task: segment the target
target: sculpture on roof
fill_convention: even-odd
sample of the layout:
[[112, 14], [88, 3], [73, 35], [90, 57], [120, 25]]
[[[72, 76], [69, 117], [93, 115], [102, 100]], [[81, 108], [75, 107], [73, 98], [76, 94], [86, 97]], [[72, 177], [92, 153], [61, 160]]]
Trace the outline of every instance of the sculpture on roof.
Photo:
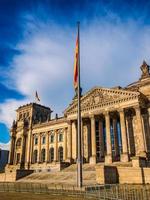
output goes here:
[[141, 78], [141, 79], [146, 78], [150, 76], [149, 69], [150, 67], [144, 60], [143, 63], [140, 68], [141, 68], [142, 73]]

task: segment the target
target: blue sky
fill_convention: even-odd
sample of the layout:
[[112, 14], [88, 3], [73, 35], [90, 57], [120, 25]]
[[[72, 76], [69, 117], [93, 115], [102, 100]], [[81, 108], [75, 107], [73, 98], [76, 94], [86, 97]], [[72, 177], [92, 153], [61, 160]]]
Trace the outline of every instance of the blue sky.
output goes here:
[[15, 116], [15, 109], [20, 105], [34, 101], [34, 96], [36, 89], [41, 99], [41, 104], [49, 106], [53, 110], [61, 115], [63, 111], [71, 101], [74, 95], [72, 80], [73, 74], [74, 51], [76, 36], [76, 21], [80, 20], [81, 24], [81, 81], [84, 92], [95, 86], [112, 87], [118, 85], [124, 86], [138, 79], [140, 75], [140, 71], [139, 67], [144, 59], [150, 64], [150, 1], [139, 1], [135, 0], [129, 1], [122, 1], [117, 0], [113, 1], [105, 0], [101, 1], [95, 0], [36, 0], [0, 0], [0, 101], [0, 142], [9, 142], [9, 129]]

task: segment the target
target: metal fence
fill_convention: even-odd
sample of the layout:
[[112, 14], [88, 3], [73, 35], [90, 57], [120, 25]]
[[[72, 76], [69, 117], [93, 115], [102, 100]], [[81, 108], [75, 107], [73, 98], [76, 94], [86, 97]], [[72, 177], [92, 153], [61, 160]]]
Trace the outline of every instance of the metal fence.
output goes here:
[[78, 198], [88, 200], [88, 199], [97, 200], [146, 200], [150, 200], [150, 185], [103, 185], [99, 185], [83, 187], [82, 189], [75, 187], [59, 185], [52, 185], [36, 183], [24, 183], [18, 182], [12, 183], [8, 183], [4, 182], [6, 183], [0, 183], [0, 192], [26, 192], [37, 193], [53, 195], [72, 196], [71, 197], [78, 199]]
[[91, 193], [97, 194], [97, 197], [100, 199], [106, 199], [111, 200], [115, 199], [124, 200], [150, 200], [150, 185], [133, 185], [125, 184], [121, 185], [117, 184], [119, 185], [108, 185], [100, 186], [100, 185], [89, 187], [84, 188]]

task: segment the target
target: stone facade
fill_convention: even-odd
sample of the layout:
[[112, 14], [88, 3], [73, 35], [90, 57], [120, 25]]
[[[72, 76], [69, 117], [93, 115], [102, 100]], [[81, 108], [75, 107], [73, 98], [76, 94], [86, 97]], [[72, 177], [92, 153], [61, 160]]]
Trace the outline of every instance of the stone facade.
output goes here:
[[[82, 131], [82, 148], [83, 162], [94, 164], [99, 163], [104, 163], [109, 165], [115, 162], [129, 163], [133, 159], [139, 161], [141, 157], [146, 163], [150, 158], [150, 78], [149, 67], [144, 61], [141, 67], [142, 74], [139, 80], [131, 84], [124, 88], [118, 87], [111, 88], [95, 87], [82, 96], [81, 101]], [[18, 169], [54, 169], [61, 163], [65, 165], [75, 163], [77, 158], [77, 100], [75, 97], [64, 112], [64, 116], [60, 118], [57, 115], [55, 119], [51, 119], [51, 109], [47, 107], [34, 103], [32, 103], [22, 106], [17, 109], [17, 118], [13, 123], [10, 133], [11, 133], [11, 144], [9, 158], [9, 162], [7, 167], [14, 166]]]

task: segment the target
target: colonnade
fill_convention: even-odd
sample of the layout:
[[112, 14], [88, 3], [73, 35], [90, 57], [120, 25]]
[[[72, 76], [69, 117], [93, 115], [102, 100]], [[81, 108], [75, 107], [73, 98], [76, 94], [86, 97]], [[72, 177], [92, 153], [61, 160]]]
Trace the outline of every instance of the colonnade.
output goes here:
[[[126, 109], [120, 109], [109, 112], [109, 111], [98, 114], [93, 114], [87, 117], [89, 122], [85, 125], [90, 125], [90, 129], [88, 137], [90, 138], [88, 145], [89, 158], [88, 162], [95, 163], [100, 161], [104, 162], [108, 164], [114, 161], [128, 162], [132, 156], [137, 156], [146, 157], [150, 149], [148, 149], [148, 145], [146, 145], [150, 143], [150, 136], [147, 142], [146, 135], [150, 133], [145, 133], [145, 128], [143, 122], [142, 123], [143, 117], [140, 107], [137, 106], [132, 108]], [[72, 155], [73, 147], [71, 138], [72, 134], [78, 134], [70, 131], [73, 129], [71, 128], [73, 121], [69, 126], [70, 133], [68, 133], [69, 138], [68, 139], [68, 157], [72, 160]], [[98, 122], [99, 130], [99, 142], [100, 150], [97, 146], [96, 121]], [[147, 125], [148, 125], [147, 129], [149, 129], [149, 116], [147, 119]], [[98, 151], [100, 151], [100, 157], [98, 159]], [[82, 124], [84, 124], [84, 118], [82, 118]], [[73, 160], [77, 159], [74, 156]], [[83, 153], [83, 157], [85, 156]], [[84, 143], [84, 141], [81, 142]]]

